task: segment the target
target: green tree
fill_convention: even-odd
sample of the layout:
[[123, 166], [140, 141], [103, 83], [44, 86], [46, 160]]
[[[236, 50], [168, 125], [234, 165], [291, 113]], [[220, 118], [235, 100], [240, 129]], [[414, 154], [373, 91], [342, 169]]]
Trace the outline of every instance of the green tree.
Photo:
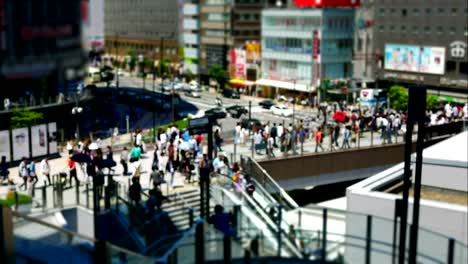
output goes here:
[[216, 80], [222, 89], [224, 88], [224, 85], [226, 81], [226, 74], [224, 70], [221, 65], [216, 65], [218, 64], [211, 66], [208, 72], [209, 77]]
[[426, 105], [426, 109], [431, 110], [436, 109], [439, 105], [438, 100], [437, 102], [438, 97], [436, 95], [428, 94], [427, 93]]
[[391, 105], [392, 108], [398, 111], [406, 111], [408, 107], [408, 93], [406, 88], [402, 86], [395, 85], [389, 88], [388, 95], [387, 95], [390, 101]]
[[42, 120], [43, 120], [43, 113], [42, 113], [31, 111], [27, 109], [19, 109], [17, 108], [13, 110], [13, 114], [10, 120], [11, 128], [19, 128], [31, 126], [35, 125]]

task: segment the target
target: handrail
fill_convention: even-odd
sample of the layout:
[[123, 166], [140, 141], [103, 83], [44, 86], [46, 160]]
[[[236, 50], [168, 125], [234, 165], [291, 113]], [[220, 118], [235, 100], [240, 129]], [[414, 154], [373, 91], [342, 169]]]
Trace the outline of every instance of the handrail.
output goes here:
[[[270, 183], [272, 183], [275, 188], [279, 191], [281, 198], [285, 199], [285, 200], [289, 205], [292, 209], [300, 207], [299, 206], [287, 193], [269, 174], [266, 170], [261, 167], [256, 160], [251, 158], [252, 157], [246, 157], [249, 161], [259, 169]], [[251, 171], [250, 172], [250, 173], [253, 178], [255, 174]]]
[[165, 263], [167, 262], [169, 256], [174, 253], [175, 250], [179, 247], [183, 240], [189, 236], [194, 234], [196, 229], [199, 224], [203, 224], [204, 222], [204, 220], [200, 218], [196, 220], [195, 220], [193, 225], [191, 228], [184, 232], [183, 233], [182, 237], [175, 242], [166, 252], [165, 254], [156, 261], [156, 263], [162, 262]]
[[68, 230], [65, 229], [46, 222], [42, 220], [35, 218], [19, 213], [15, 211], [11, 211], [12, 215], [16, 217], [22, 218], [30, 222], [45, 226], [63, 233], [69, 236], [75, 236], [85, 240], [88, 240], [90, 242], [95, 242], [97, 241], [93, 238]]
[[[253, 207], [253, 208], [257, 213], [267, 224], [272, 230], [276, 230], [277, 231], [275, 232], [281, 232], [283, 231], [280, 226], [280, 230], [277, 230], [277, 226], [267, 214], [262, 210], [258, 210], [258, 207], [250, 196], [246, 194], [242, 187], [236, 182], [234, 182], [231, 178], [226, 175], [223, 175], [218, 173], [216, 173], [222, 177], [226, 178], [239, 189], [243, 199], [245, 199], [249, 205]], [[301, 256], [301, 254], [297, 249], [296, 247], [291, 244], [289, 240], [285, 240], [289, 250], [296, 256]], [[225, 189], [218, 186], [214, 186], [219, 188], [223, 191]]]

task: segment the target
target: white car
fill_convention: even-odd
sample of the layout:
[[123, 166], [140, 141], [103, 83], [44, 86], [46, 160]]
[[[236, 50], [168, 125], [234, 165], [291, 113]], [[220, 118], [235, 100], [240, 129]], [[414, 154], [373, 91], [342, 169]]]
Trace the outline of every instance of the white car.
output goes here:
[[288, 117], [293, 115], [293, 110], [285, 106], [281, 105], [273, 105], [270, 109], [273, 114]]

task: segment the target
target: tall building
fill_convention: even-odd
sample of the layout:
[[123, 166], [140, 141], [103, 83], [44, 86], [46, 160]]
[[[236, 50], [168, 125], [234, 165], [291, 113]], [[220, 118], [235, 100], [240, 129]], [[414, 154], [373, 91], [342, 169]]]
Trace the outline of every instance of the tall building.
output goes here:
[[374, 51], [374, 34], [375, 28], [374, 5], [376, 1], [372, 0], [361, 0], [361, 5], [356, 9], [354, 38], [353, 59], [353, 77], [359, 82], [361, 82], [361, 86], [366, 87], [366, 82], [375, 82], [375, 71], [376, 61]]
[[423, 85], [429, 89], [429, 93], [440, 95], [442, 100], [466, 102], [468, 95], [468, 57], [467, 44], [468, 30], [467, 23], [468, 9], [466, 0], [442, 1], [431, 0], [425, 1], [417, 1], [395, 0], [393, 1], [374, 1], [375, 17], [374, 53], [376, 53], [377, 66], [376, 73], [380, 86], [389, 86], [395, 83], [407, 86], [414, 85]]
[[182, 40], [184, 52], [184, 70], [186, 73], [189, 72], [193, 74], [199, 74], [200, 54], [200, 9], [199, 0], [185, 0], [183, 7], [183, 17]]
[[81, 47], [81, 16], [80, 7], [81, 1], [77, 0], [62, 1], [52, 0], [0, 0], [0, 85], [1, 89], [0, 100], [9, 99], [13, 105], [18, 104], [23, 106], [41, 104], [55, 101], [59, 93], [66, 93], [76, 88], [76, 83], [84, 77], [83, 67], [85, 60]]
[[233, 48], [239, 47], [243, 47], [247, 41], [259, 41], [260, 37], [260, 13], [264, 3], [262, 0], [200, 0], [201, 10], [201, 28], [200, 32], [201, 36], [201, 58], [202, 72], [206, 74], [211, 66], [218, 64], [222, 66], [224, 69], [228, 69], [228, 51]]
[[111, 54], [127, 55], [128, 51], [132, 50], [139, 54], [156, 59], [162, 58], [169, 59], [173, 62], [177, 62], [179, 53], [179, 29], [180, 17], [179, 2], [172, 0], [106, 0], [104, 9], [105, 19], [105, 40], [107, 52]]
[[104, 48], [104, 0], [83, 0], [82, 3], [82, 11], [84, 14], [82, 27], [82, 31], [83, 47], [87, 50], [99, 50]]
[[271, 97], [287, 92], [301, 92], [314, 93], [321, 80], [326, 79], [339, 79], [350, 78], [352, 74], [352, 46], [354, 18], [354, 10], [350, 9], [267, 9], [262, 12], [262, 37], [261, 42], [262, 78], [256, 82], [264, 96]]

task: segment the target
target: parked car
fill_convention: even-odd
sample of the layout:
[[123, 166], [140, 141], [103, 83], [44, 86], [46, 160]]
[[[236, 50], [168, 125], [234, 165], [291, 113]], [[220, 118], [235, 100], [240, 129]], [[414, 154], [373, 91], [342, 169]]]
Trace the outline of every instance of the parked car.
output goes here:
[[205, 116], [214, 116], [216, 120], [217, 119], [221, 119], [226, 117], [227, 116], [226, 111], [222, 108], [216, 107], [218, 108], [213, 108], [205, 111]]
[[240, 95], [237, 91], [229, 89], [223, 89], [222, 94], [224, 97], [229, 98], [236, 99], [240, 99]]
[[262, 124], [261, 124], [260, 120], [253, 118], [250, 119], [246, 118], [241, 120], [241, 127], [246, 129], [247, 130], [252, 130], [252, 128], [257, 127], [261, 127]]
[[265, 109], [269, 109], [274, 105], [276, 104], [272, 101], [273, 100], [267, 99], [262, 101], [258, 104], [261, 106], [263, 106], [261, 107]]
[[195, 81], [191, 81], [189, 84], [189, 86], [190, 90], [198, 92], [201, 92], [202, 90], [201, 86]]
[[234, 105], [226, 108], [226, 112], [230, 114], [232, 117], [237, 118], [241, 117], [243, 113], [244, 114], [247, 114], [248, 112], [248, 111], [245, 107], [237, 105]]
[[201, 98], [201, 95], [197, 92], [190, 90], [189, 91], [185, 91], [185, 96], [196, 98]]
[[285, 106], [281, 105], [275, 105], [270, 108], [273, 114], [282, 116], [286, 116], [286, 117], [294, 115], [293, 114], [293, 110]]

